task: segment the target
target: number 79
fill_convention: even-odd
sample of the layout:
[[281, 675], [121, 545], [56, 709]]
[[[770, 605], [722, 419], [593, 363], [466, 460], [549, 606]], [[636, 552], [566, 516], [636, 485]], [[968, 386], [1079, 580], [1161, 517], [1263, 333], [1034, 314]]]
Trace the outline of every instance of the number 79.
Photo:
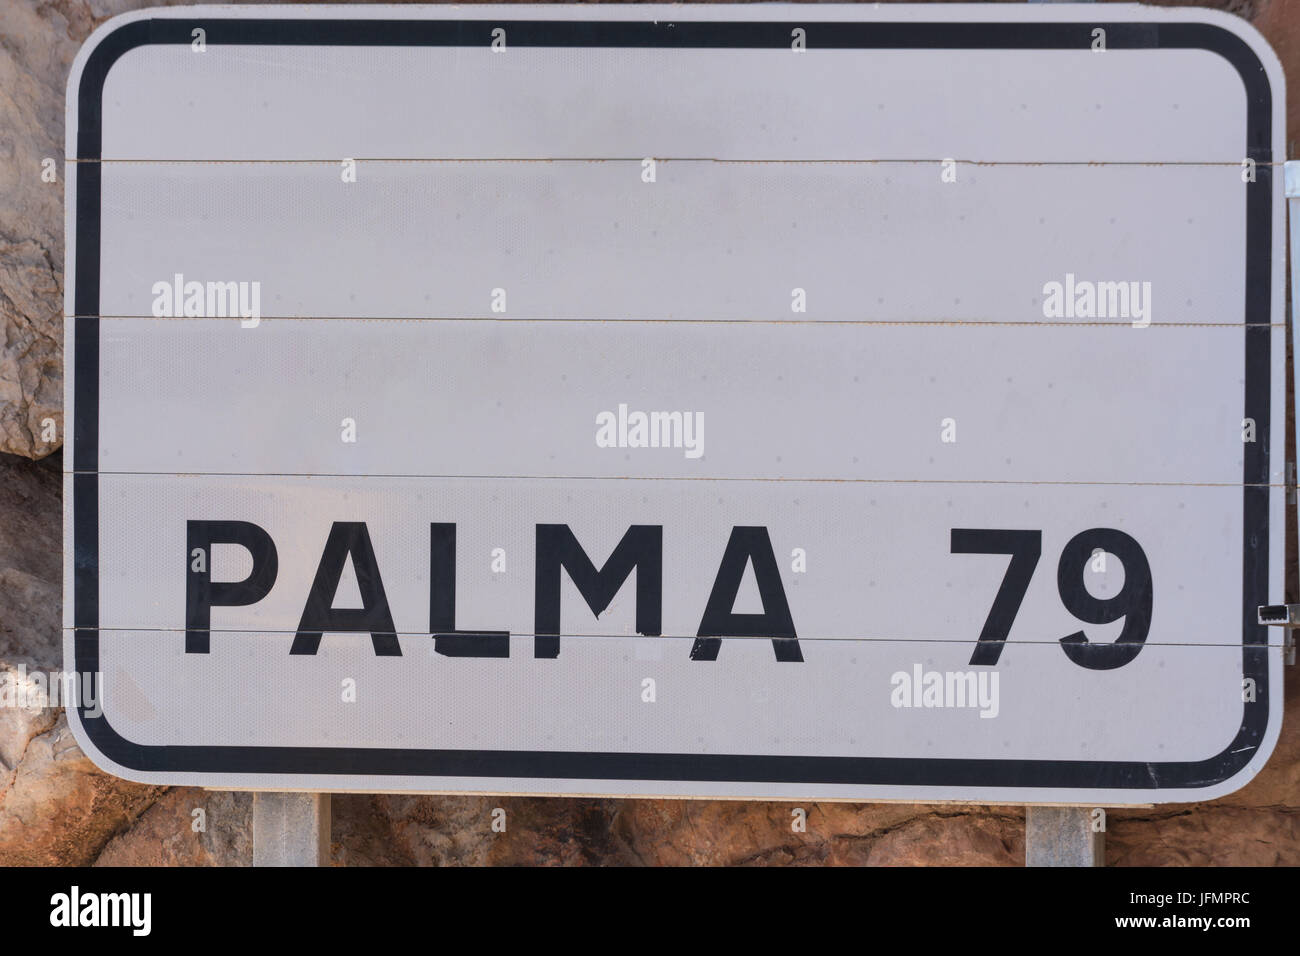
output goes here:
[[[1059, 640], [1063, 651], [1076, 665], [1095, 670], [1112, 670], [1131, 662], [1141, 651], [1150, 629], [1152, 609], [1152, 580], [1147, 558], [1139, 544], [1126, 533], [1110, 528], [1093, 528], [1075, 535], [1066, 545], [1058, 562], [1057, 583], [1063, 606], [1078, 619], [1090, 624], [1108, 624], [1124, 617], [1123, 629], [1114, 643], [1092, 644], [1081, 629]], [[1041, 530], [951, 529], [951, 554], [1006, 554], [1012, 557], [971, 657], [970, 665], [996, 665], [1041, 555]], [[1115, 555], [1123, 564], [1125, 578], [1123, 587], [1113, 598], [1100, 599], [1087, 592], [1082, 575], [1091, 556], [1099, 550]]]

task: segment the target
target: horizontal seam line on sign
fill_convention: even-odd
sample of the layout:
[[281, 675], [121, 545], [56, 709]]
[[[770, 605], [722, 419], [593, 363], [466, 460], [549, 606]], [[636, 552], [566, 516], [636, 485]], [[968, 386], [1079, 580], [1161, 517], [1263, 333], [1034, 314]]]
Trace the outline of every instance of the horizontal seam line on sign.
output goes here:
[[[675, 162], [750, 165], [942, 165], [950, 161], [956, 165], [1035, 167], [1179, 167], [1240, 168], [1245, 158], [1234, 160], [1005, 160], [882, 158], [865, 159], [859, 158], [822, 159], [790, 158], [746, 159], [742, 158], [637, 156], [633, 157], [351, 157], [271, 159], [230, 158], [214, 159], [158, 158], [65, 158], [66, 163], [79, 164], [274, 165], [338, 165], [345, 160], [361, 163], [423, 164], [552, 163], [643, 163], [647, 158], [661, 164]], [[1255, 167], [1283, 167], [1285, 162], [1255, 160]]]
[[[257, 322], [280, 321], [372, 321], [395, 322], [475, 322], [490, 321], [506, 323], [633, 323], [769, 325], [825, 326], [834, 325], [889, 326], [1061, 327], [1099, 327], [1132, 328], [1132, 320], [1101, 321], [1005, 320], [920, 319], [916, 320], [784, 319], [647, 318], [642, 317], [586, 318], [533, 317], [525, 318], [499, 315], [481, 316], [321, 316], [296, 315], [274, 316], [260, 315]], [[164, 316], [121, 314], [64, 314], [64, 319], [187, 321], [212, 320], [234, 322], [244, 322], [254, 317], [228, 316]], [[1285, 323], [1204, 322], [1153, 322], [1140, 328], [1286, 328]]]
[[[846, 642], [982, 644], [1056, 646], [1060, 642], [1055, 639], [1021, 639], [993, 642], [977, 642], [974, 637], [934, 638], [926, 637], [912, 638], [868, 636], [805, 636], [783, 637], [768, 635], [732, 635], [720, 636], [685, 634], [644, 635], [640, 634], [541, 634], [511, 631], [508, 636], [524, 638], [655, 640], [725, 640]], [[292, 635], [300, 633], [298, 629], [261, 628], [189, 628], [182, 626], [65, 626], [61, 630], [68, 631], [176, 633], [181, 634], [191, 631], [207, 634]], [[429, 638], [436, 635], [472, 637], [493, 632], [465, 630], [456, 632], [406, 631], [377, 631], [358, 629], [326, 629], [305, 631], [324, 635], [341, 634], [367, 636], [373, 633], [389, 634], [400, 637]], [[1194, 642], [1154, 642], [1147, 639], [1141, 647], [1268, 648], [1283, 648], [1285, 644], [1244, 644], [1240, 641], [1200, 643]]]
[[877, 478], [754, 477], [609, 475], [444, 475], [405, 473], [380, 473], [370, 474], [314, 472], [283, 473], [275, 472], [254, 472], [118, 471], [106, 470], [90, 471], [64, 470], [64, 475], [85, 475], [143, 477], [230, 477], [253, 478], [378, 478], [481, 481], [493, 480], [534, 481], [680, 481], [857, 484], [948, 484], [971, 485], [1138, 487], [1211, 487], [1241, 489], [1246, 488], [1289, 488], [1286, 483], [1114, 481], [1023, 480], [1007, 479], [899, 479]]

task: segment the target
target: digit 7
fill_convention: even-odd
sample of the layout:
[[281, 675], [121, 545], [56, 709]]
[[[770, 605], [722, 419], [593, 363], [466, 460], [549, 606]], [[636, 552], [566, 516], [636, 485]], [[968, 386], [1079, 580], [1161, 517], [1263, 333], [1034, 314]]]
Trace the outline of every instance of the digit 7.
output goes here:
[[951, 529], [951, 553], [976, 554], [1010, 554], [1011, 559], [970, 660], [970, 665], [996, 665], [1011, 627], [1023, 601], [1041, 554], [1041, 531], [996, 530], [992, 529]]

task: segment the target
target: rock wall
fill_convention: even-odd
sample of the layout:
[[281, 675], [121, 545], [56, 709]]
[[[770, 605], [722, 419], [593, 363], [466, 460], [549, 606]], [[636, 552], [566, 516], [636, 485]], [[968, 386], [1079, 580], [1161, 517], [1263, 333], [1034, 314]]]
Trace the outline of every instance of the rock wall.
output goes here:
[[[33, 673], [61, 665], [62, 212], [63, 96], [68, 67], [80, 44], [98, 24], [118, 12], [167, 4], [142, 0], [5, 0], [0, 5], [0, 399], [0, 469], [0, 699], [31, 687]], [[805, 803], [806, 833], [792, 830], [791, 803], [344, 795], [333, 798], [333, 857], [338, 865], [562, 864], [692, 865], [921, 864], [1021, 865], [1024, 858], [1024, 820], [1021, 808], [940, 805]], [[136, 785], [99, 773], [77, 747], [58, 708], [0, 706], [0, 865], [82, 864], [247, 865], [251, 862], [251, 795]], [[1300, 678], [1290, 674], [1282, 736], [1271, 762], [1250, 786], [1211, 803], [1109, 812], [1106, 857], [1111, 865], [1238, 864], [1300, 864]], [[1208, 0], [1200, 5], [1230, 10], [1249, 19], [1268, 37], [1288, 70], [1290, 138], [1300, 129], [1300, 0]], [[1288, 581], [1296, 580], [1295, 529], [1290, 530]], [[55, 158], [59, 182], [42, 181], [44, 158]], [[491, 828], [495, 808], [507, 811], [504, 834]]]

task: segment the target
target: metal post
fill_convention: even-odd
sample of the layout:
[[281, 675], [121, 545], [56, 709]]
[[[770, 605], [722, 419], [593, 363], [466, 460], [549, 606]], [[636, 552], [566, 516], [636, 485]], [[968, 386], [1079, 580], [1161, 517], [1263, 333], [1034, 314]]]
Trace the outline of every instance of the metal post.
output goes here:
[[258, 792], [254, 794], [253, 815], [253, 865], [261, 867], [289, 866], [308, 867], [328, 865], [330, 855], [331, 799], [330, 794]]
[[1104, 867], [1104, 830], [1094, 827], [1094, 809], [1086, 807], [1065, 807], [1027, 806], [1026, 811], [1026, 866], [1085, 867]]

